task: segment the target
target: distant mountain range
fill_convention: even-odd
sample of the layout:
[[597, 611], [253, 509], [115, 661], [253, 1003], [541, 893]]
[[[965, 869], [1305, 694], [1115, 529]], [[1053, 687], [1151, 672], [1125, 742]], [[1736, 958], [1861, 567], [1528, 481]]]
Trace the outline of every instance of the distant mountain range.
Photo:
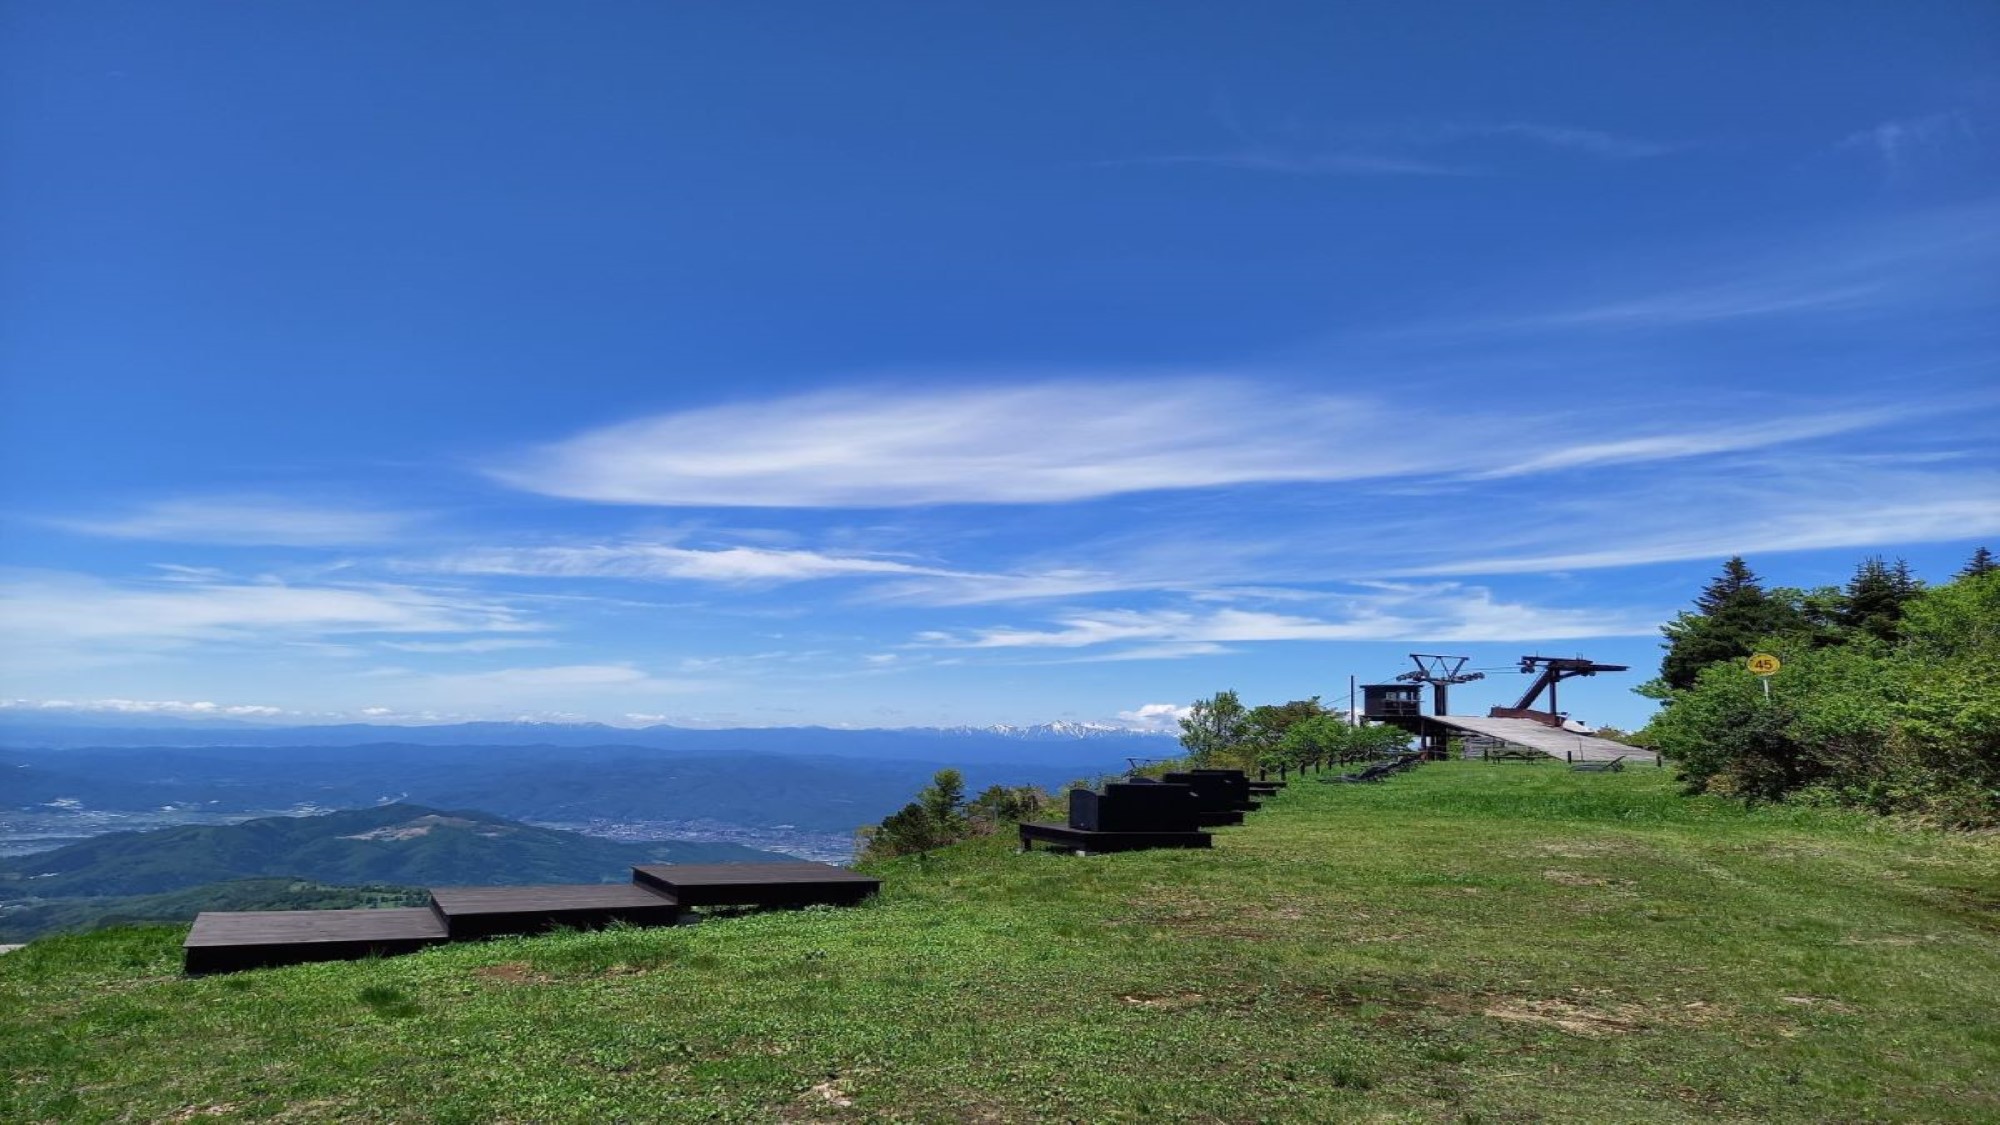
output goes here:
[[589, 822], [694, 822], [846, 833], [898, 809], [944, 765], [961, 765], [973, 790], [992, 783], [1059, 785], [1066, 781], [1124, 769], [1125, 757], [1100, 752], [1103, 744], [1083, 741], [1054, 763], [1007, 763], [785, 755], [752, 750], [700, 753], [627, 746], [361, 744], [340, 746], [119, 747], [48, 750], [0, 750], [0, 809], [226, 813], [363, 807], [401, 800], [437, 807], [470, 807], [524, 820], [570, 824]]
[[678, 842], [624, 843], [525, 824], [477, 811], [447, 811], [401, 803], [304, 817], [271, 817], [225, 826], [191, 826], [109, 834], [50, 851], [0, 860], [0, 901], [91, 896], [151, 895], [231, 880], [258, 877], [285, 877], [327, 884], [413, 886], [615, 882], [629, 877], [628, 867], [641, 863], [774, 862], [792, 858], [734, 844]]
[[19, 749], [103, 747], [347, 746], [386, 743], [432, 746], [484, 746], [639, 747], [713, 753], [739, 751], [879, 759], [916, 759], [973, 764], [988, 762], [1053, 762], [1097, 754], [1081, 747], [1158, 749], [1176, 746], [1176, 735], [1065, 721], [1028, 726], [854, 729], [807, 727], [701, 729], [662, 725], [628, 729], [597, 723], [482, 722], [415, 726], [359, 724], [277, 727], [223, 720], [158, 722], [143, 726], [123, 725], [97, 717], [0, 710], [0, 746]]
[[1125, 770], [1129, 758], [1169, 757], [1179, 746], [1171, 737], [1068, 722], [1023, 728], [845, 730], [819, 727], [706, 730], [658, 726], [634, 730], [596, 724], [474, 723], [431, 726], [345, 725], [270, 729], [223, 722], [151, 727], [26, 724], [13, 713], [0, 713], [0, 808], [219, 813], [362, 807], [403, 800], [439, 807], [479, 808], [518, 819], [569, 824], [597, 821], [692, 822], [844, 833], [881, 818], [902, 805], [943, 766], [960, 768], [974, 791], [992, 783], [1050, 785]]

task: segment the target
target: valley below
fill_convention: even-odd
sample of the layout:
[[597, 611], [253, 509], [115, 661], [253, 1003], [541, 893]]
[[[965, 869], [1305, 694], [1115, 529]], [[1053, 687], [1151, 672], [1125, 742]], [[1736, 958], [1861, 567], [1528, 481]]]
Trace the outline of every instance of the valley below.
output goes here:
[[1153, 755], [1174, 744], [1165, 737], [1082, 731], [858, 731], [630, 732], [638, 745], [593, 743], [610, 729], [477, 723], [475, 729], [381, 728], [374, 743], [350, 728], [247, 731], [0, 730], [0, 940], [12, 941], [130, 921], [186, 921], [202, 909], [279, 909], [398, 904], [425, 886], [614, 880], [638, 862], [758, 862], [792, 857], [844, 865], [853, 859], [858, 830], [903, 806], [942, 767], [960, 768], [972, 790], [992, 784], [1057, 786], [1123, 768], [1128, 755]]

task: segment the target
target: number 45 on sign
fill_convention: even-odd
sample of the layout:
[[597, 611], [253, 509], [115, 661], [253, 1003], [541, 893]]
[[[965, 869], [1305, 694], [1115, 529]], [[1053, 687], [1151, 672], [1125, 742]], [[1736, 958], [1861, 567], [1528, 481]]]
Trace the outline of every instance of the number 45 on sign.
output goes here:
[[1766, 653], [1756, 653], [1749, 657], [1746, 663], [1748, 670], [1761, 679], [1764, 697], [1768, 700], [1770, 696], [1770, 677], [1778, 672], [1783, 665], [1776, 656]]

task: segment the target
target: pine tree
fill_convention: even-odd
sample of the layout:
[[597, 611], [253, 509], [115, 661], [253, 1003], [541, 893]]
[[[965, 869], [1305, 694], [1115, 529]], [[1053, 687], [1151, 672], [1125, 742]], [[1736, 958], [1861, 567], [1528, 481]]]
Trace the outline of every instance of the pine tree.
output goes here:
[[2000, 570], [2000, 564], [1996, 564], [1993, 553], [1986, 546], [1979, 546], [1963, 568], [1955, 576], [1960, 579], [1979, 577]]
[[1799, 624], [1797, 612], [1788, 602], [1771, 597], [1742, 557], [1733, 555], [1696, 598], [1697, 612], [1684, 612], [1661, 630], [1667, 639], [1660, 678], [1674, 690], [1692, 689], [1702, 668], [1713, 663], [1747, 657], [1760, 638]]
[[1917, 594], [1922, 585], [1912, 575], [1906, 561], [1899, 559], [1892, 567], [1877, 556], [1872, 556], [1861, 563], [1846, 588], [1839, 622], [1848, 629], [1865, 633], [1891, 645], [1897, 641], [1905, 604]]
[[1732, 607], [1758, 603], [1765, 597], [1761, 582], [1741, 556], [1732, 556], [1724, 563], [1722, 573], [1710, 582], [1696, 599], [1696, 604], [1704, 615], [1713, 617]]

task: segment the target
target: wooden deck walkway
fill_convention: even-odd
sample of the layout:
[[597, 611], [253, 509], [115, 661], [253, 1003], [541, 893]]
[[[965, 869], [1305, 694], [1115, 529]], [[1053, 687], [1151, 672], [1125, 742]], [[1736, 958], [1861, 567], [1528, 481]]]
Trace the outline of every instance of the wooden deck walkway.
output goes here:
[[371, 909], [200, 913], [184, 944], [184, 970], [191, 975], [412, 952], [445, 942], [537, 933], [560, 927], [599, 928], [616, 922], [644, 926], [676, 925], [689, 909], [707, 906], [782, 907], [855, 904], [880, 890], [880, 880], [827, 864], [802, 862], [769, 864], [648, 865], [634, 868], [630, 884], [433, 887], [428, 908]]
[[444, 921], [428, 908], [400, 908], [243, 912], [204, 912], [198, 915], [184, 946], [184, 970], [191, 975], [319, 961], [356, 959], [412, 952], [449, 940]]
[[881, 880], [827, 864], [801, 862], [780, 864], [648, 865], [633, 868], [635, 883], [672, 895], [684, 907], [718, 906], [791, 907], [809, 905], [852, 905], [879, 891]]
[[452, 941], [532, 933], [567, 927], [592, 930], [617, 922], [635, 925], [673, 925], [680, 920], [684, 908], [672, 896], [635, 884], [616, 884], [432, 888], [430, 894], [431, 910], [444, 920]]

